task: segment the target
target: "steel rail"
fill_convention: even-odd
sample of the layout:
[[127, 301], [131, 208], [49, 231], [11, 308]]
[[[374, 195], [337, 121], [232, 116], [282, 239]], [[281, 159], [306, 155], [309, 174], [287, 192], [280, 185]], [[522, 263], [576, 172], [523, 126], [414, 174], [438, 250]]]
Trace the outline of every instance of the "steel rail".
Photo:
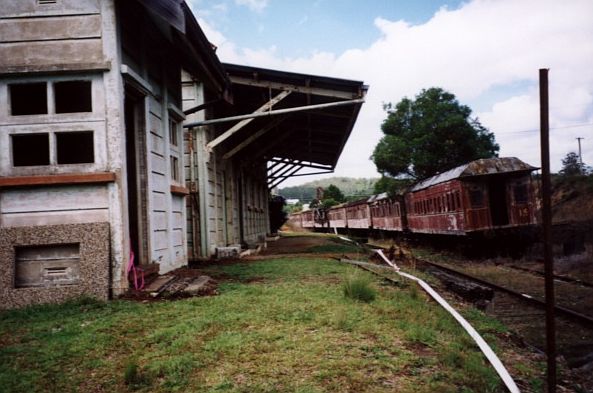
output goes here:
[[[489, 287], [496, 290], [503, 292], [522, 299], [527, 302], [538, 306], [544, 309], [546, 305], [545, 301], [540, 300], [531, 296], [490, 282], [445, 266], [440, 265], [440, 264], [422, 259], [416, 258], [417, 261], [430, 265], [447, 272], [473, 281]], [[593, 318], [561, 306], [555, 305], [555, 310], [560, 314], [578, 321], [590, 327], [593, 327]]]
[[[593, 288], [593, 283], [570, 277], [561, 275], [554, 274], [554, 280], [572, 284], [579, 285], [585, 287]], [[525, 272], [531, 273], [540, 276], [544, 277], [545, 273], [540, 271], [522, 267], [514, 265], [508, 265], [509, 268]]]

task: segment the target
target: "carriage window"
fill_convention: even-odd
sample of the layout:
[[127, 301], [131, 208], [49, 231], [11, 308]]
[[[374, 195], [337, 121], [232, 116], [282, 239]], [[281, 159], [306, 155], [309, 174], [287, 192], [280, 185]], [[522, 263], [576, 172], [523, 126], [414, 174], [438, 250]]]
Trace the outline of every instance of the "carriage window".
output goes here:
[[92, 112], [91, 81], [65, 81], [54, 83], [55, 107], [56, 113], [67, 113], [88, 112]]
[[474, 189], [469, 191], [470, 201], [471, 207], [483, 207], [484, 203], [484, 199], [482, 190], [478, 189]]
[[521, 185], [516, 185], [514, 188], [514, 199], [516, 203], [526, 203], [528, 202], [528, 198], [527, 185], [525, 184], [519, 184]]
[[47, 86], [45, 82], [40, 83], [9, 84], [11, 116], [40, 114], [48, 114], [47, 101]]

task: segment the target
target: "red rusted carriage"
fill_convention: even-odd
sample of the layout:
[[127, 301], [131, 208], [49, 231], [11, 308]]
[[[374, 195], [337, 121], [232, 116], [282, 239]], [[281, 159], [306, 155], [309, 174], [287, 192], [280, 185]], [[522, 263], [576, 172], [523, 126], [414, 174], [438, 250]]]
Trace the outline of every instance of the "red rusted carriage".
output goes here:
[[464, 235], [473, 232], [522, 226], [536, 223], [535, 214], [535, 200], [531, 177], [531, 173], [535, 168], [514, 157], [512, 158], [497, 158], [476, 160], [417, 183], [405, 196], [408, 225], [411, 232]]
[[315, 215], [314, 210], [308, 210], [301, 212], [302, 220], [302, 227], [304, 228], [308, 228], [313, 229], [315, 226]]
[[334, 206], [330, 208], [327, 212], [327, 217], [329, 224], [330, 229], [337, 228], [335, 229], [342, 228], [346, 228], [346, 209], [344, 205], [337, 205], [339, 206]]
[[400, 200], [389, 198], [386, 192], [371, 197], [368, 201], [370, 207], [371, 219], [371, 225], [373, 229], [392, 231], [402, 231], [405, 227], [405, 213]]
[[364, 199], [349, 203], [345, 206], [346, 220], [346, 226], [350, 229], [368, 229], [371, 225], [369, 203], [368, 205], [367, 199]]

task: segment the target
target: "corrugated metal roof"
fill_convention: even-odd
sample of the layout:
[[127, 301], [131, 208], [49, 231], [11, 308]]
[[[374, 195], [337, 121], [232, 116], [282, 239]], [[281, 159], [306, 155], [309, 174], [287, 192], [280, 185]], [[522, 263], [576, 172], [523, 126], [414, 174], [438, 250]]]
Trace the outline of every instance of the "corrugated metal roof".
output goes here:
[[389, 197], [387, 192], [386, 192], [375, 195], [372, 195], [367, 201], [368, 203], [372, 203], [377, 201], [386, 199]]
[[[357, 119], [362, 102], [347, 105], [331, 107], [310, 111], [293, 112], [284, 117], [285, 121], [274, 128], [274, 138], [267, 137], [263, 146], [264, 137], [259, 143], [250, 143], [241, 153], [241, 160], [258, 161], [262, 159], [276, 158], [316, 164], [334, 168]], [[233, 107], [220, 107], [218, 117], [252, 113], [267, 102], [280, 91], [284, 90], [293, 92], [274, 106], [274, 110], [293, 108], [335, 103], [365, 98], [368, 87], [362, 81], [350, 80], [232, 64], [223, 64], [233, 84], [233, 94], [235, 103]], [[235, 145], [264, 127], [273, 120], [269, 117], [262, 117], [253, 121], [225, 142], [230, 146]]]
[[526, 163], [515, 157], [504, 157], [500, 158], [479, 159], [434, 176], [423, 180], [415, 184], [410, 191], [418, 191], [431, 186], [458, 178], [465, 177], [479, 176], [499, 173], [522, 172], [529, 172], [538, 169]]

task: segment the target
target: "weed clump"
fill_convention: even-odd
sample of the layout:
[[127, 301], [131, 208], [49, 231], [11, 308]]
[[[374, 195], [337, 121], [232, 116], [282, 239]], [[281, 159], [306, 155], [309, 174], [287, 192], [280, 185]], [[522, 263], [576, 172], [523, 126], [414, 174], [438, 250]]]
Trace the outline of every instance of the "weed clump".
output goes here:
[[376, 289], [372, 286], [371, 281], [368, 277], [360, 276], [348, 276], [343, 286], [344, 297], [345, 296], [352, 299], [369, 303], [376, 299]]
[[136, 360], [131, 360], [126, 363], [124, 370], [124, 383], [134, 390], [141, 388], [141, 387], [150, 385], [150, 380], [147, 375], [146, 375], [140, 371], [138, 364]]

